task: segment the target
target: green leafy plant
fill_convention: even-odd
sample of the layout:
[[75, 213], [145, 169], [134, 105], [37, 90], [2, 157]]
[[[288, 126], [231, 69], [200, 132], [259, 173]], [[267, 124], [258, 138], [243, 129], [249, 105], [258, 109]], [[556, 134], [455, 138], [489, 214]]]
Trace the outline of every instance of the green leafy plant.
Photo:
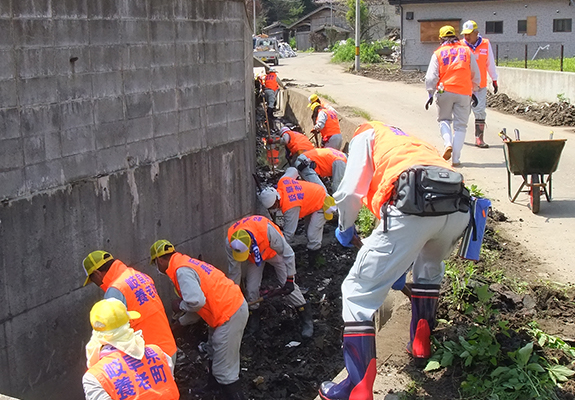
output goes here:
[[537, 322], [533, 321], [528, 324], [528, 331], [538, 342], [539, 346], [562, 350], [564, 353], [573, 359], [575, 359], [575, 348], [566, 343], [565, 341], [558, 337], [550, 335], [541, 330]]
[[365, 237], [369, 236], [372, 232], [375, 227], [377, 220], [373, 214], [366, 206], [362, 206], [359, 212], [356, 225], [360, 236]]
[[474, 184], [473, 183], [469, 189], [468, 187], [469, 193], [470, 191], [471, 196], [476, 197], [484, 197], [484, 194], [478, 186]]

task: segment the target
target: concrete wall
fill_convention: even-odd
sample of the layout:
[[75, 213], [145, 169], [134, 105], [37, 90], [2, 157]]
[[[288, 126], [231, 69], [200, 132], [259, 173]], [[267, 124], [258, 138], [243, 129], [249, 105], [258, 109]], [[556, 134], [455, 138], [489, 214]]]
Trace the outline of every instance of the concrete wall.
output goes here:
[[500, 67], [498, 70], [499, 78], [498, 82], [501, 92], [505, 93], [513, 98], [527, 99], [539, 102], [557, 102], [559, 96], [569, 99], [572, 104], [575, 103], [575, 73], [523, 69]]
[[[575, 57], [575, 31], [567, 33], [553, 32], [553, 19], [575, 18], [575, 6], [570, 6], [567, 0], [507, 0], [503, 1], [460, 2], [413, 4], [403, 5], [402, 37], [403, 43], [402, 66], [407, 69], [417, 69], [426, 70], [433, 51], [438, 47], [439, 43], [420, 43], [420, 20], [427, 20], [460, 19], [462, 23], [470, 19], [477, 21], [480, 33], [485, 33], [485, 21], [503, 21], [503, 34], [491, 34], [485, 35], [492, 43], [494, 51], [499, 44], [499, 58], [523, 59], [525, 44], [529, 44], [528, 57], [533, 57], [539, 46], [549, 45], [549, 50], [541, 50], [538, 54], [538, 58], [558, 58], [560, 54], [560, 45], [564, 45], [565, 57]], [[517, 33], [517, 21], [526, 19], [531, 16], [537, 16], [537, 34], [533, 36]], [[405, 20], [405, 14], [408, 10], [415, 14], [413, 20]]]
[[153, 277], [163, 300], [167, 302], [174, 296], [169, 279], [156, 273], [148, 264], [149, 247], [158, 237], [172, 240], [177, 249], [226, 269], [223, 242], [228, 224], [254, 210], [255, 189], [250, 175], [255, 166], [251, 32], [242, 0], [32, 0], [22, 1], [0, 0], [0, 61], [0, 245], [0, 393], [27, 399], [82, 399], [81, 377], [85, 370], [84, 346], [90, 336], [89, 309], [103, 294], [96, 286], [81, 287], [85, 277], [80, 263], [89, 251], [102, 248]]

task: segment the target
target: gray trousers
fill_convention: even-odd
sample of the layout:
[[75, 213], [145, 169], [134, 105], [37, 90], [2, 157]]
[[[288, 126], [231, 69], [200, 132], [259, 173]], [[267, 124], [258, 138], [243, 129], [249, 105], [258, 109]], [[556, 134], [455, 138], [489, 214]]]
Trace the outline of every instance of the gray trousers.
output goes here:
[[[264, 269], [264, 265], [259, 267], [248, 261], [241, 263], [241, 274], [244, 281], [247, 303], [257, 300], [260, 296], [260, 288]], [[294, 291], [284, 297], [284, 301], [290, 306], [297, 307], [304, 305], [306, 302], [297, 283], [294, 282]], [[277, 255], [265, 261], [267, 263], [274, 267], [278, 283], [282, 286], [287, 282], [287, 271], [283, 268], [278, 267], [279, 263], [277, 262], [281, 255]], [[259, 303], [248, 307], [251, 309], [258, 309], [260, 305]]]
[[452, 157], [453, 163], [459, 163], [465, 138], [471, 105], [471, 100], [470, 96], [447, 92], [436, 94], [436, 102], [438, 113], [437, 121], [439, 122], [440, 132], [444, 142], [444, 147], [452, 146]]
[[444, 260], [450, 253], [469, 222], [470, 214], [459, 212], [441, 216], [424, 217], [404, 214], [391, 205], [389, 209], [388, 232], [383, 233], [382, 221], [367, 239], [363, 239], [363, 246], [359, 251], [355, 262], [341, 286], [343, 307], [342, 314], [344, 322], [363, 321], [370, 321], [374, 313], [383, 303], [392, 285], [413, 265], [413, 282], [417, 284], [438, 284], [442, 281], [444, 273]]
[[212, 374], [218, 383], [222, 385], [231, 384], [239, 379], [240, 365], [240, 350], [244, 329], [247, 323], [249, 314], [247, 302], [244, 300], [243, 304], [232, 316], [227, 322], [214, 329], [210, 327], [208, 331], [209, 336], [206, 348], [208, 356], [212, 361]]
[[309, 166], [299, 170], [299, 166], [304, 162], [311, 163], [312, 159], [311, 161], [304, 153], [299, 155], [294, 164], [294, 168], [298, 168], [299, 174], [303, 180], [321, 185], [327, 193], [327, 190], [323, 182], [319, 176], [314, 169], [310, 168]]
[[331, 136], [328, 140], [327, 142], [323, 143], [322, 147], [326, 147], [333, 148], [337, 150], [341, 150], [343, 139], [341, 132], [340, 134], [336, 134]]
[[264, 89], [264, 93], [268, 109], [269, 108], [274, 109], [276, 100], [276, 91], [269, 89], [265, 88], [267, 89]]

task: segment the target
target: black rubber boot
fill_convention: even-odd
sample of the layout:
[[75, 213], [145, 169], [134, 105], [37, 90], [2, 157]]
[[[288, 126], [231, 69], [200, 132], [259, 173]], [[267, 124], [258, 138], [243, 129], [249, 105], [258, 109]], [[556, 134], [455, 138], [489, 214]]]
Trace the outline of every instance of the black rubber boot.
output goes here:
[[260, 325], [260, 317], [261, 311], [258, 307], [258, 309], [249, 310], [249, 317], [245, 330], [245, 334], [246, 336], [250, 336], [255, 334], [259, 331]]
[[227, 385], [221, 385], [223, 394], [222, 400], [245, 400], [245, 398], [242, 389], [240, 380], [239, 380]]
[[297, 308], [298, 314], [302, 325], [302, 329], [301, 334], [303, 338], [311, 338], [313, 335], [314, 329], [313, 325], [313, 321], [311, 309], [311, 304], [307, 303]]
[[481, 120], [477, 119], [476, 121], [475, 119], [475, 128], [476, 146], [480, 148], [489, 148], [489, 145], [484, 142], [484, 136], [485, 120]]
[[310, 270], [316, 268], [320, 266], [321, 251], [320, 249], [314, 250], [308, 249], [308, 266]]

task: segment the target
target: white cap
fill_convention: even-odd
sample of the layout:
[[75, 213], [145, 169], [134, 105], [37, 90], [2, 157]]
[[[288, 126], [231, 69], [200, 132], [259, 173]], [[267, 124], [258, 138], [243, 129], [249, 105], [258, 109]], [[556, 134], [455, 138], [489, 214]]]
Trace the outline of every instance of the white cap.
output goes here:
[[290, 129], [288, 127], [284, 126], [280, 129], [280, 131], [282, 134], [288, 131], [290, 131]]
[[271, 208], [280, 197], [276, 189], [269, 187], [262, 190], [258, 197], [263, 206], [268, 209]]
[[285, 172], [284, 175], [284, 176], [289, 177], [293, 179], [297, 179], [299, 175], [299, 174], [298, 170], [294, 167], [288, 167]]

